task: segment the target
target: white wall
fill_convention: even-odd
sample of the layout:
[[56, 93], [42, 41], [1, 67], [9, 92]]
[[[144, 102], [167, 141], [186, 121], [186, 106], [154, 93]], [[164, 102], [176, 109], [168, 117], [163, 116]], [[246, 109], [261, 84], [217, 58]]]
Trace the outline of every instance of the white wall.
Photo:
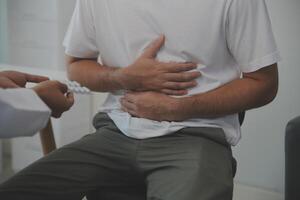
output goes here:
[[57, 25], [58, 21], [56, 5], [56, 1], [50, 0], [10, 0], [7, 1], [8, 13], [8, 43], [9, 47], [8, 62], [13, 65], [27, 66], [39, 68], [43, 67], [46, 68], [55, 68], [56, 60], [55, 54], [57, 47]]
[[280, 80], [280, 86], [277, 99], [270, 105], [258, 110], [247, 112], [245, 122], [243, 126], [243, 138], [239, 145], [234, 148], [234, 153], [238, 161], [238, 171], [236, 179], [242, 183], [284, 193], [284, 145], [285, 127], [288, 121], [296, 116], [300, 115], [300, 69], [299, 65], [300, 61], [300, 11], [300, 0], [267, 0], [275, 34], [279, 48], [281, 52], [283, 59], [279, 66]]
[[8, 40], [9, 52], [7, 58], [7, 63], [19, 66], [28, 66], [37, 68], [54, 69], [64, 69], [64, 50], [62, 46], [62, 42], [72, 14], [76, 0], [25, 0], [12, 0], [7, 1], [8, 13], [8, 34], [9, 32]]
[[7, 1], [5, 0], [0, 0], [0, 61], [5, 61], [6, 56], [7, 40]]
[[60, 20], [60, 22], [58, 24], [58, 47], [56, 53], [57, 57], [57, 61], [56, 65], [62, 67], [60, 68], [64, 68], [65, 65], [64, 48], [62, 44], [65, 36], [65, 34], [69, 25], [72, 14], [75, 6], [76, 0], [55, 0], [57, 1], [57, 5], [58, 17]]
[[[6, 37], [6, 0], [0, 0], [0, 63], [6, 57], [5, 55], [6, 43], [5, 45]], [[0, 139], [0, 175], [2, 172], [2, 142]]]

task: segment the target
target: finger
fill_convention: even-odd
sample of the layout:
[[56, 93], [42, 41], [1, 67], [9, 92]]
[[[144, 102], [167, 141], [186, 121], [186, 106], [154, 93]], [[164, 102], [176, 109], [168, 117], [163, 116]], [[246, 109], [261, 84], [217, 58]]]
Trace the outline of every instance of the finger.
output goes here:
[[169, 73], [165, 75], [166, 79], [166, 80], [174, 82], [187, 82], [192, 81], [200, 77], [201, 73], [197, 71], [192, 72], [176, 73]]
[[67, 105], [70, 109], [74, 104], [75, 100], [74, 98], [74, 94], [72, 92], [68, 92], [66, 96], [67, 100]]
[[73, 106], [74, 102], [74, 97], [73, 95], [68, 93], [66, 96], [63, 96], [57, 97], [57, 101], [59, 105], [55, 109], [61, 113], [68, 111]]
[[162, 35], [161, 36], [152, 42], [145, 50], [141, 57], [148, 58], [155, 58], [156, 56], [156, 55], [163, 45], [164, 45], [165, 41], [165, 37], [166, 36]]
[[121, 101], [123, 100], [120, 100], [121, 106], [121, 110], [125, 112], [130, 113], [131, 112], [132, 114], [133, 111], [129, 111], [131, 110], [124, 105], [123, 104]]
[[187, 95], [188, 93], [188, 91], [186, 90], [176, 90], [164, 89], [160, 91], [163, 93], [169, 95], [176, 96], [180, 96]]
[[55, 82], [57, 85], [60, 91], [64, 94], [68, 92], [68, 86], [67, 85], [62, 83], [58, 81], [55, 81]]
[[138, 117], [138, 116], [137, 112], [136, 112], [132, 110], [127, 109], [125, 106], [122, 106], [121, 109], [125, 112], [129, 113], [130, 115], [134, 117]]
[[134, 103], [136, 102], [136, 96], [134, 92], [129, 92], [131, 93], [126, 93], [124, 97], [125, 100], [129, 102]]
[[134, 103], [130, 102], [123, 98], [121, 100], [121, 105], [127, 110], [132, 110], [132, 111], [136, 110], [136, 105]]
[[60, 114], [56, 117], [60, 117], [61, 116], [63, 112], [70, 110], [71, 106], [72, 107], [74, 103], [74, 97], [73, 93], [67, 93], [66, 96], [59, 96], [61, 97], [56, 100], [60, 103], [60, 105], [57, 109], [56, 114]]
[[140, 93], [140, 92], [133, 90], [130, 90], [126, 91], [126, 94], [130, 94], [134, 95]]
[[165, 68], [168, 72], [172, 73], [185, 72], [193, 70], [197, 68], [197, 64], [193, 63], [167, 63], [165, 64]]
[[26, 81], [29, 82], [38, 83], [49, 80], [49, 79], [48, 77], [35, 75], [29, 74], [25, 74]]
[[62, 114], [61, 112], [52, 112], [52, 117], [56, 118], [60, 118]]
[[164, 86], [166, 89], [177, 90], [183, 90], [195, 87], [196, 85], [197, 87], [197, 83], [196, 81], [193, 81], [189, 82], [168, 82], [164, 84]]

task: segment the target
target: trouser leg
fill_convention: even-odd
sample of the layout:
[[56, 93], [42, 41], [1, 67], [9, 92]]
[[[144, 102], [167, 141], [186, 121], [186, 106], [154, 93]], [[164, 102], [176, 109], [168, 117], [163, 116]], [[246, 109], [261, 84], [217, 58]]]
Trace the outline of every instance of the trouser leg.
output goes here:
[[128, 187], [116, 187], [98, 188], [98, 189], [91, 192], [87, 195], [87, 199], [90, 200], [146, 200], [146, 188], [145, 184], [141, 181], [139, 185]]
[[[230, 148], [226, 142], [224, 135], [221, 129], [188, 128], [168, 136], [138, 141], [127, 137], [121, 134], [109, 118], [105, 115], [98, 115], [95, 119], [96, 134], [90, 135], [74, 143], [56, 151], [27, 168], [19, 173], [0, 187], [0, 197], [7, 200], [41, 200], [80, 199], [87, 194], [95, 199], [108, 200], [142, 200], [146, 199], [153, 200], [228, 200], [232, 198], [232, 174], [231, 161], [232, 157]], [[98, 192], [99, 196], [94, 194]]]
[[138, 161], [146, 176], [147, 190], [147, 199], [152, 200], [231, 200], [233, 189], [232, 164], [232, 157], [231, 150], [225, 139], [222, 129], [206, 128], [187, 128], [172, 135], [160, 138], [156, 138], [143, 141], [138, 150], [139, 154]]
[[87, 136], [76, 142], [66, 146], [52, 153], [31, 165], [17, 174], [9, 180], [0, 186], [0, 195], [1, 199], [10, 200], [70, 200], [81, 200], [84, 196], [97, 188], [103, 188], [107, 187], [114, 188], [135, 186], [139, 184], [139, 177], [134, 172], [132, 164], [135, 158], [136, 142], [120, 134], [115, 134], [116, 128], [110, 128], [110, 125], [103, 125], [96, 133]]

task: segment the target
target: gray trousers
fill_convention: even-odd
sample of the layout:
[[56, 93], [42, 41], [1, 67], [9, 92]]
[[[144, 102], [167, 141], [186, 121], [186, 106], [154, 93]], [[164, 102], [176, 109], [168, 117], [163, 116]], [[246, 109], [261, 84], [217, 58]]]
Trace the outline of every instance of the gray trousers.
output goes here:
[[142, 140], [133, 139], [123, 135], [110, 118], [106, 114], [100, 113], [94, 118], [94, 125], [97, 131], [93, 134], [87, 135], [78, 141], [63, 147], [34, 163], [20, 172], [0, 186], [0, 199], [7, 200], [80, 200], [86, 195], [88, 199], [109, 200], [231, 200], [233, 187], [231, 147], [226, 142], [223, 130], [214, 128], [186, 128], [166, 136]]

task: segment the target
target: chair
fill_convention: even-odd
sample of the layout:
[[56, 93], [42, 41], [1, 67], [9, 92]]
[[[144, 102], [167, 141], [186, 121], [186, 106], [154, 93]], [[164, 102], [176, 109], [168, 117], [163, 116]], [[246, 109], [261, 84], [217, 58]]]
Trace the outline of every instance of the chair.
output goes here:
[[55, 150], [56, 149], [56, 145], [53, 131], [51, 119], [48, 122], [46, 127], [40, 131], [40, 138], [42, 146], [44, 156]]
[[300, 161], [299, 157], [300, 153], [300, 116], [290, 121], [289, 122], [286, 127], [285, 144], [285, 200], [299, 200], [300, 198], [300, 193], [299, 189], [300, 183]]
[[[233, 177], [235, 177], [237, 170], [237, 162], [235, 158], [233, 156], [232, 158], [232, 163]], [[239, 121], [241, 127], [243, 123], [245, 118], [245, 111], [241, 112], [240, 112], [238, 116], [239, 117]]]

